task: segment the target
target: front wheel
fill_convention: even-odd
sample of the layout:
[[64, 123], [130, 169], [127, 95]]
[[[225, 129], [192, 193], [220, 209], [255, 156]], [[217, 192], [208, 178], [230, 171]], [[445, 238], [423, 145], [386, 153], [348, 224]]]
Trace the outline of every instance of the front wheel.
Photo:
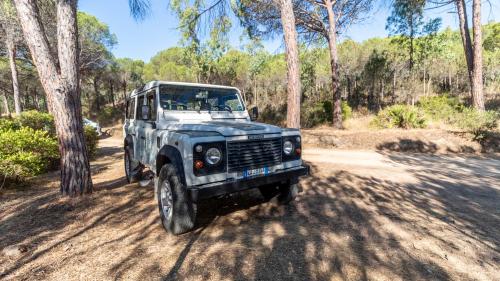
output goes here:
[[176, 167], [170, 164], [166, 164], [161, 168], [157, 182], [156, 190], [161, 221], [164, 228], [171, 233], [177, 235], [187, 232], [194, 228], [196, 216], [196, 205], [189, 197], [186, 188], [178, 175]]
[[279, 186], [279, 193], [278, 198], [277, 198], [279, 203], [284, 205], [288, 204], [293, 201], [294, 201], [298, 193], [298, 184], [296, 183], [288, 183]]

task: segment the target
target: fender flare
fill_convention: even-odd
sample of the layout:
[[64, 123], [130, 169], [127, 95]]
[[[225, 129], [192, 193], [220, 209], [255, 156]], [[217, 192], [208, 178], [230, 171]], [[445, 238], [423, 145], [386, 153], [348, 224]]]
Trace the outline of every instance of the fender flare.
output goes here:
[[172, 146], [168, 145], [164, 145], [157, 154], [156, 159], [156, 175], [159, 175], [161, 169], [163, 165], [170, 163], [176, 167], [182, 182], [186, 187], [186, 181], [182, 157], [180, 151], [176, 148]]

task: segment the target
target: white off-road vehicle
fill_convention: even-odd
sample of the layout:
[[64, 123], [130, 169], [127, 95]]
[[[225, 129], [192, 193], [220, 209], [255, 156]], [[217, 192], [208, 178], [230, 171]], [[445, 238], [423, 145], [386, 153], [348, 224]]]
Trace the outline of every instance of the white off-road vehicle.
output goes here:
[[197, 204], [200, 200], [217, 197], [252, 188], [259, 188], [262, 195], [268, 199], [277, 196], [278, 202], [287, 203], [293, 200], [298, 192], [297, 183], [299, 177], [308, 174], [309, 169], [301, 161], [301, 139], [299, 129], [285, 129], [270, 125], [253, 122], [257, 117], [259, 111], [255, 107], [248, 114], [238, 89], [231, 87], [199, 84], [153, 81], [132, 92], [126, 103], [126, 118], [124, 124], [124, 156], [126, 177], [129, 182], [153, 179], [162, 223], [165, 229], [174, 234], [180, 234], [191, 230], [195, 224]]

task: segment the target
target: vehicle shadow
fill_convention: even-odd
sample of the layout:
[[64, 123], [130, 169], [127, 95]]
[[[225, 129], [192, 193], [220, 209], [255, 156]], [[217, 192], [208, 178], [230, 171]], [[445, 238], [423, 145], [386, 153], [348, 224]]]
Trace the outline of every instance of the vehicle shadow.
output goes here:
[[[30, 248], [27, 253], [13, 260], [0, 257], [3, 268], [0, 272], [0, 278], [16, 276], [31, 279], [53, 279], [61, 271], [91, 270], [94, 279], [149, 279], [176, 280], [210, 279], [219, 280], [369, 280], [373, 279], [432, 280], [475, 279], [473, 274], [484, 272], [487, 280], [500, 260], [499, 253], [500, 238], [499, 189], [498, 183], [500, 178], [498, 160], [489, 159], [385, 153], [386, 161], [403, 165], [418, 179], [415, 183], [402, 183], [311, 164], [312, 174], [301, 181], [302, 192], [291, 205], [281, 206], [272, 200], [266, 203], [257, 190], [246, 191], [220, 200], [212, 200], [201, 203], [197, 230], [180, 236], [165, 234], [158, 221], [158, 212], [152, 188], [127, 185], [121, 174], [96, 184], [94, 194], [76, 202], [59, 198], [56, 190], [29, 190], [25, 198], [2, 202], [2, 209], [7, 210], [0, 219], [0, 247], [16, 244], [25, 244]], [[464, 258], [461, 262], [468, 265], [466, 273], [456, 264], [449, 264], [448, 258], [453, 259]], [[57, 257], [57, 267], [53, 266], [53, 256]], [[37, 268], [38, 275], [33, 275], [32, 268]], [[474, 265], [477, 259], [481, 259], [481, 265]]]

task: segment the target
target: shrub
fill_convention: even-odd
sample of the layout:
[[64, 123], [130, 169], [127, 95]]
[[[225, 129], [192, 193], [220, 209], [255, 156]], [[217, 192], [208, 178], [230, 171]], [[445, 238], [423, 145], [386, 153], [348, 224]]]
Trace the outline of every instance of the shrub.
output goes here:
[[99, 139], [98, 135], [96, 131], [93, 127], [89, 126], [85, 126], [84, 129], [85, 140], [88, 153], [88, 154], [91, 159], [94, 158], [97, 150], [98, 141]]
[[46, 131], [51, 135], [55, 135], [55, 130], [54, 119], [52, 115], [48, 113], [41, 112], [33, 110], [27, 111], [21, 113], [16, 119], [20, 125], [20, 126], [27, 127], [31, 128], [35, 130], [42, 130]]
[[0, 131], [9, 130], [16, 130], [20, 128], [20, 124], [15, 120], [10, 118], [0, 118]]
[[479, 111], [472, 108], [465, 108], [461, 113], [457, 114], [453, 117], [452, 121], [456, 126], [473, 134], [475, 140], [481, 140], [487, 131], [491, 131], [497, 129], [500, 116], [499, 112], [493, 111]]
[[[333, 107], [331, 101], [325, 101], [313, 104], [306, 105], [302, 107], [302, 126], [308, 128], [316, 126], [321, 124], [333, 122]], [[344, 121], [352, 117], [352, 109], [346, 101], [342, 101], [341, 105], [342, 115], [343, 121]]]
[[426, 114], [428, 116], [434, 120], [441, 120], [445, 122], [450, 123], [453, 118], [457, 113], [462, 111], [466, 107], [455, 97], [449, 97], [445, 95], [441, 95], [443, 96], [424, 97], [419, 100], [417, 106], [423, 110]]
[[0, 130], [0, 174], [5, 178], [14, 179], [30, 177], [47, 171], [55, 161], [59, 158], [57, 141], [53, 137], [49, 136], [47, 132], [39, 130], [34, 130], [27, 127], [23, 127], [17, 130], [7, 129], [9, 130]]
[[324, 103], [318, 103], [316, 104], [311, 104], [307, 106], [303, 106], [301, 110], [301, 125], [305, 128], [309, 128], [328, 122], [328, 117], [327, 112], [325, 109]]
[[426, 128], [426, 120], [424, 115], [418, 108], [411, 106], [398, 104], [386, 108], [378, 113], [376, 117], [373, 122], [375, 126], [385, 128], [402, 128], [406, 129], [415, 128]]
[[109, 125], [122, 120], [124, 115], [123, 110], [117, 107], [106, 107], [99, 112], [97, 116], [97, 122], [104, 125]]
[[351, 118], [352, 116], [352, 109], [346, 101], [342, 101], [341, 105], [342, 109], [343, 121], [345, 121]]

